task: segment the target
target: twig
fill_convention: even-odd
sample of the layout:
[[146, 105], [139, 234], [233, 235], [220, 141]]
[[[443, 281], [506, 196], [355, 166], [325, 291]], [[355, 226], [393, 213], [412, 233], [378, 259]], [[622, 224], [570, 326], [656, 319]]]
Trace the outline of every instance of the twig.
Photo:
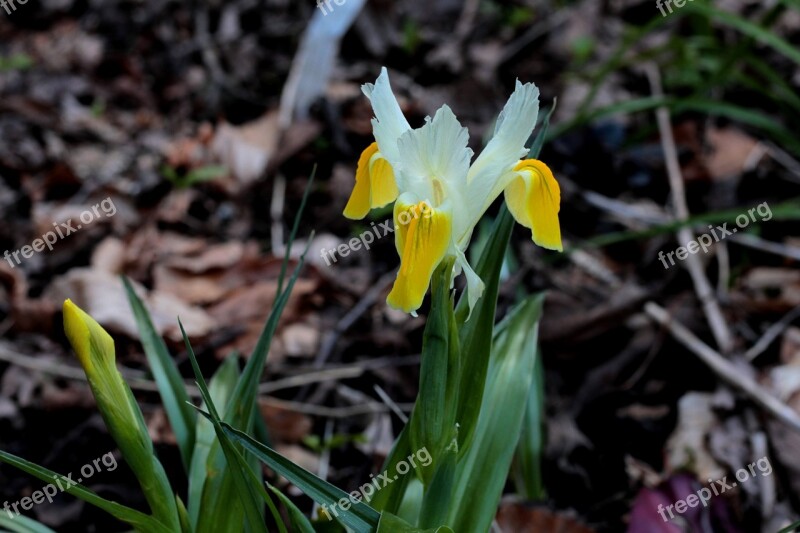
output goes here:
[[343, 317], [339, 320], [333, 330], [327, 333], [321, 345], [320, 349], [314, 362], [315, 367], [322, 367], [331, 354], [339, 337], [353, 325], [376, 301], [396, 275], [394, 270], [385, 274], [371, 287], [360, 301]]
[[375, 384], [374, 389], [386, 406], [390, 408], [398, 417], [404, 424], [408, 422], [408, 418], [398, 406], [396, 402], [394, 402], [380, 385]]
[[800, 433], [800, 416], [792, 409], [770, 393], [749, 376], [745, 375], [731, 362], [703, 342], [688, 329], [679, 323], [672, 320], [667, 311], [653, 302], [648, 302], [644, 308], [646, 313], [653, 319], [668, 330], [676, 340], [696, 355], [722, 379], [741, 391], [768, 412]]
[[[712, 288], [705, 274], [702, 263], [697, 256], [689, 254], [686, 260], [686, 266], [691, 276], [696, 292], [708, 321], [717, 344], [723, 353], [729, 353], [733, 348], [733, 338], [728, 328], [720, 308], [714, 296]], [[670, 186], [672, 193], [676, 217], [680, 221], [685, 221], [690, 217], [685, 195], [684, 182], [682, 175], [670, 120], [670, 115], [667, 107], [662, 106], [656, 109], [656, 115]], [[653, 63], [645, 66], [653, 95], [659, 98], [663, 97], [663, 92], [659, 70]], [[680, 243], [688, 243], [696, 239], [693, 232], [689, 227], [682, 227], [676, 232]]]
[[767, 349], [772, 342], [781, 334], [782, 334], [791, 323], [800, 316], [800, 304], [784, 316], [783, 318], [768, 328], [767, 330], [759, 339], [744, 355], [745, 359], [752, 361]]

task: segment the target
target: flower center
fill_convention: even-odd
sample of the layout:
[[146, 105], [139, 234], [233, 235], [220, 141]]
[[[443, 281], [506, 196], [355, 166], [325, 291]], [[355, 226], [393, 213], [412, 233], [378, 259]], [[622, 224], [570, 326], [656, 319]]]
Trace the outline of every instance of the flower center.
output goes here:
[[444, 200], [445, 194], [444, 190], [444, 186], [439, 179], [434, 177], [432, 179], [434, 198], [434, 204], [437, 206], [441, 205]]

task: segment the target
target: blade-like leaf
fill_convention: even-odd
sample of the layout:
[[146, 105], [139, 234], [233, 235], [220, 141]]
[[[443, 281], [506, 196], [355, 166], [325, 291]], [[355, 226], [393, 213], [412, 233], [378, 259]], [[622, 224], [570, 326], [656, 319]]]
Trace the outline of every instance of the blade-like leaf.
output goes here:
[[446, 526], [423, 530], [415, 527], [409, 524], [400, 518], [388, 512], [382, 512], [378, 528], [376, 533], [453, 533], [453, 530]]
[[[219, 416], [208, 389], [190, 342], [182, 324], [178, 321], [181, 331], [203, 401], [211, 414], [210, 419], [226, 459], [227, 471], [231, 473], [231, 477], [245, 515], [247, 529], [250, 533], [261, 531], [267, 533], [261, 510], [263, 506], [261, 502], [262, 498], [258, 491], [264, 489], [260, 485], [260, 479], [255, 484], [251, 478], [254, 474], [241, 455], [220, 428]], [[222, 512], [217, 516], [212, 516], [210, 521], [198, 523], [198, 531], [220, 532], [230, 529], [231, 521]]]
[[[260, 415], [257, 409], [257, 387], [265, 365], [270, 345], [282, 313], [288, 301], [295, 283], [303, 267], [306, 253], [311, 242], [312, 234], [287, 286], [282, 292], [278, 292], [271, 311], [252, 355], [248, 360], [224, 411], [224, 419], [235, 427], [244, 429], [249, 432], [253, 429], [253, 421]], [[221, 513], [226, 513], [232, 516], [237, 512], [241, 512], [241, 501], [237, 498], [232, 477], [225, 467], [226, 459], [222, 449], [217, 443], [210, 452], [208, 462], [209, 477], [203, 490], [203, 495], [198, 524], [208, 523]], [[295, 220], [295, 225], [287, 245], [287, 251], [281, 270], [285, 270], [289, 257], [288, 252], [292, 247], [295, 230], [302, 215], [303, 210], [298, 210]]]
[[[203, 491], [208, 473], [207, 464], [210, 452], [216, 440], [213, 424], [201, 415], [197, 420], [195, 444], [192, 454], [192, 461], [189, 473], [188, 507], [191, 525], [196, 529], [201, 506]], [[236, 356], [229, 356], [219, 368], [212, 378], [209, 388], [212, 400], [221, 409], [225, 409], [239, 376], [238, 363]]]
[[[492, 344], [495, 315], [499, 286], [500, 273], [513, 226], [513, 218], [504, 203], [492, 229], [492, 236], [483, 251], [475, 269], [485, 284], [484, 293], [472, 312], [472, 317], [468, 320], [468, 303], [466, 295], [462, 295], [455, 312], [460, 334], [461, 357], [462, 363], [458, 401], [458, 412], [456, 420], [459, 424], [459, 449], [462, 454], [466, 452], [474, 432], [480, 411]], [[529, 154], [530, 158], [537, 158], [546, 137], [550, 118], [555, 108], [554, 104], [543, 120]]]
[[288, 510], [291, 522], [295, 532], [306, 533], [316, 533], [311, 523], [298, 507], [285, 495], [278, 489], [269, 484], [268, 487], [281, 501]]
[[519, 441], [515, 455], [513, 470], [517, 492], [527, 500], [534, 501], [544, 499], [545, 493], [541, 473], [541, 458], [544, 442], [543, 432], [544, 426], [544, 376], [541, 357], [538, 357], [535, 362], [533, 383], [529, 392]]
[[[245, 449], [256, 456], [270, 468], [286, 478], [319, 504], [331, 507], [343, 498], [349, 500], [349, 495], [345, 492], [292, 462], [277, 452], [253, 439], [246, 434], [233, 428], [226, 423], [221, 423], [224, 432], [232, 439], [243, 445]], [[355, 503], [347, 510], [340, 510], [337, 519], [344, 525], [360, 533], [374, 532], [377, 526], [381, 515], [368, 505], [360, 501]], [[206, 417], [211, 416], [202, 412]]]
[[447, 524], [455, 531], [488, 531], [491, 526], [508, 474], [522, 424], [525, 403], [532, 384], [535, 359], [537, 355], [537, 334], [543, 299], [543, 294], [528, 299], [513, 309], [502, 323], [498, 325], [478, 423], [471, 445], [458, 464]]
[[[374, 508], [379, 511], [387, 511], [391, 513], [397, 513], [399, 509], [404, 495], [409, 482], [412, 478], [409, 476], [401, 476], [396, 482], [385, 487], [375, 495], [369, 503]], [[412, 451], [409, 434], [410, 434], [410, 426], [408, 423], [401, 431], [396, 440], [384, 464], [384, 471], [396, 471], [397, 464], [408, 457]]]
[[197, 415], [191, 405], [182, 377], [163, 340], [155, 329], [148, 311], [134, 290], [128, 279], [123, 275], [122, 279], [132, 311], [136, 320], [143, 348], [151, 371], [158, 387], [164, 408], [177, 441], [185, 469], [188, 473], [195, 439], [195, 427], [197, 423]]
[[8, 517], [5, 512], [0, 512], [0, 532], [4, 533], [7, 531], [14, 533], [57, 533], [41, 523], [23, 515], [14, 516], [13, 518]]
[[55, 479], [64, 480], [62, 484], [65, 492], [103, 510], [116, 518], [133, 526], [137, 531], [149, 533], [175, 533], [175, 532], [151, 516], [101, 497], [81, 484], [74, 484], [70, 481], [66, 481], [67, 477], [6, 452], [0, 451], [0, 461], [15, 467], [47, 483], [52, 483]]

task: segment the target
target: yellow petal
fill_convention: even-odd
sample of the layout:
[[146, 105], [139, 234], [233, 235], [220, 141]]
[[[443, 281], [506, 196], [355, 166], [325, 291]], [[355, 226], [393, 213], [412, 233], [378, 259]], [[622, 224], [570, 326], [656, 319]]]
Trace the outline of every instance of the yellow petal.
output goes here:
[[538, 245], [548, 249], [563, 251], [558, 214], [560, 207], [560, 188], [551, 171], [543, 162], [533, 159], [528, 159], [519, 162], [513, 170], [518, 174], [505, 189], [505, 199], [511, 213], [518, 223], [532, 230], [532, 239]]
[[397, 199], [399, 192], [392, 167], [389, 162], [378, 154], [378, 157], [373, 157], [373, 161], [370, 167], [370, 207], [374, 209], [385, 206]]
[[384, 206], [394, 201], [398, 195], [398, 189], [392, 167], [380, 154], [377, 143], [373, 141], [362, 153], [358, 162], [355, 179], [355, 184], [349, 200], [344, 210], [344, 216], [351, 219], [362, 219], [371, 209]]
[[389, 305], [408, 313], [414, 312], [420, 307], [429, 286], [432, 274], [445, 255], [452, 237], [452, 215], [448, 212], [433, 209], [425, 202], [414, 204], [403, 204], [398, 202], [395, 207], [395, 227], [396, 245], [401, 258], [401, 265], [395, 283], [387, 299]]

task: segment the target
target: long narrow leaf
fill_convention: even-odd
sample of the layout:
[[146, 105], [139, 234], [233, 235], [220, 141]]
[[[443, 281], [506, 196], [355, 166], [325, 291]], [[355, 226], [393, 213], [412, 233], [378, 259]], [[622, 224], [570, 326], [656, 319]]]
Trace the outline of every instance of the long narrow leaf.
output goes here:
[[128, 279], [123, 276], [122, 280], [136, 321], [144, 351], [151, 371], [157, 384], [164, 408], [177, 441], [185, 471], [188, 472], [195, 439], [195, 428], [198, 417], [192, 408], [182, 377], [163, 340], [155, 329], [148, 311], [134, 290]]
[[[286, 478], [319, 504], [331, 507], [343, 499], [349, 499], [349, 495], [345, 492], [292, 462], [277, 452], [253, 439], [244, 433], [223, 422], [221, 426], [228, 436], [243, 445], [245, 449], [256, 456], [270, 468]], [[375, 531], [380, 517], [379, 513], [363, 502], [354, 502], [348, 511], [340, 510], [337, 519], [344, 525], [351, 528], [359, 533], [366, 533]], [[211, 416], [205, 413], [200, 413], [207, 417]]]
[[[232, 473], [232, 478], [243, 508], [249, 532], [268, 532], [261, 513], [262, 504], [258, 489], [264, 490], [260, 485], [260, 481], [254, 486], [248, 474], [252, 475], [250, 468], [221, 429], [219, 416], [208, 389], [190, 342], [182, 324], [178, 321], [181, 331], [203, 401], [211, 414], [210, 419], [213, 425], [227, 462], [228, 471]], [[225, 526], [200, 522], [198, 530], [203, 531], [215, 532], [231, 525], [227, 517], [220, 512], [220, 515], [212, 518], [217, 522], [222, 522]]]
[[455, 531], [488, 531], [490, 527], [506, 482], [522, 424], [525, 403], [533, 380], [534, 362], [537, 355], [537, 343], [538, 321], [541, 315], [543, 295], [530, 298], [515, 308], [498, 327], [486, 382], [480, 414], [473, 441], [456, 468], [456, 478], [453, 485], [452, 503], [449, 507], [447, 524]]
[[0, 450], [0, 461], [15, 467], [47, 483], [53, 483], [56, 479], [60, 480], [65, 492], [103, 510], [116, 518], [133, 526], [137, 531], [159, 533], [176, 533], [169, 528], [151, 516], [101, 497], [81, 484], [72, 484], [66, 481], [67, 477], [6, 452]]
[[55, 531], [37, 521], [22, 515], [11, 518], [7, 516], [6, 512], [2, 512], [0, 515], [0, 532], [4, 533], [7, 531], [14, 533], [56, 533]]

